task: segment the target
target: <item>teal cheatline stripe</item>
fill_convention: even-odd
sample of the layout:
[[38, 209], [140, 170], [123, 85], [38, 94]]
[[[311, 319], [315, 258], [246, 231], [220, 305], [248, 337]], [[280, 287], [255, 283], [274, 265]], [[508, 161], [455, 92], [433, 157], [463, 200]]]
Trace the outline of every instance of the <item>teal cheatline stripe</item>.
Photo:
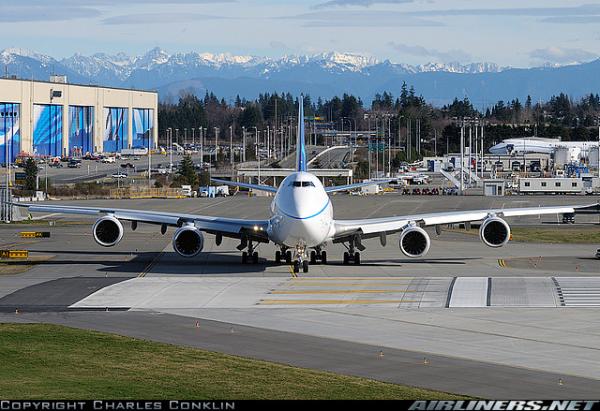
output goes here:
[[329, 204], [329, 200], [328, 200], [324, 207], [319, 211], [309, 216], [304, 217], [300, 217], [289, 214], [282, 210], [281, 211], [282, 213], [291, 218], [297, 219], [300, 220], [304, 220], [313, 218], [319, 215], [324, 212]]

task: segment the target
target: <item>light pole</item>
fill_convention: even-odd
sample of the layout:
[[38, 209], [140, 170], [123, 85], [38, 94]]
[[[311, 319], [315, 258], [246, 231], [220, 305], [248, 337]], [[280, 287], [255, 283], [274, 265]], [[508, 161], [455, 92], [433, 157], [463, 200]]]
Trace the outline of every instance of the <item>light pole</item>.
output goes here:
[[218, 127], [214, 127], [215, 137], [215, 168], [218, 161], [218, 141], [219, 131], [220, 131]]
[[244, 162], [246, 161], [246, 131], [245, 126], [242, 126], [242, 150], [241, 161]]
[[195, 128], [191, 128], [192, 134], [192, 144], [194, 150], [195, 148]]
[[229, 153], [230, 157], [230, 164], [233, 169], [234, 162], [233, 151], [233, 127], [231, 126], [229, 126], [230, 136], [230, 149]]
[[260, 184], [261, 175], [260, 170], [260, 162], [261, 164], [259, 149], [260, 132], [258, 131], [256, 127], [255, 128], [256, 136], [255, 140], [256, 148], [256, 156], [258, 163], [258, 184]]
[[202, 127], [199, 128], [200, 132], [200, 152], [202, 167], [204, 167], [204, 154], [203, 150], [204, 136], [204, 128]]

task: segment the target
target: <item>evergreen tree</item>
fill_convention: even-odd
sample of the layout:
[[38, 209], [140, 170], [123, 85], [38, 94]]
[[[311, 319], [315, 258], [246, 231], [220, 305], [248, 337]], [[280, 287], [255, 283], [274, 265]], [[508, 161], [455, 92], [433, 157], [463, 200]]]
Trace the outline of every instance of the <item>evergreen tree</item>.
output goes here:
[[37, 164], [33, 158], [29, 157], [26, 161], [24, 170], [26, 175], [25, 180], [25, 190], [31, 191], [35, 191], [37, 187], [36, 186], [38, 170]]
[[178, 172], [177, 182], [181, 184], [192, 185], [192, 187], [196, 186], [199, 180], [196, 172], [194, 166], [192, 159], [190, 155], [185, 155], [180, 163], [179, 167]]

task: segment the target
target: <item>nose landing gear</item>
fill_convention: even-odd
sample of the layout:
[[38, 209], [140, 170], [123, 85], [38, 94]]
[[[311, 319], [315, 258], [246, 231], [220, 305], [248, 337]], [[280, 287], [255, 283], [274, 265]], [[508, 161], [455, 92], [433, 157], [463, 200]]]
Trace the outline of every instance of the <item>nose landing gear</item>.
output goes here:
[[307, 273], [309, 270], [309, 264], [307, 260], [306, 259], [306, 250], [304, 246], [297, 246], [296, 249], [296, 261], [294, 261], [293, 268], [294, 273], [298, 273], [302, 267], [303, 273]]

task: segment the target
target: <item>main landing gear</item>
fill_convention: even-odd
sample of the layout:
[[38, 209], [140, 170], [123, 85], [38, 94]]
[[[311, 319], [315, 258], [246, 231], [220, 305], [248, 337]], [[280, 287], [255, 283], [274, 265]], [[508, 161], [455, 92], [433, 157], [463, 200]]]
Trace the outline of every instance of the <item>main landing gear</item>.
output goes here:
[[361, 261], [360, 253], [357, 251], [355, 251], [355, 247], [361, 250], [364, 250], [364, 247], [359, 239], [357, 242], [356, 238], [352, 238], [354, 239], [350, 240], [347, 246], [348, 251], [343, 253], [343, 264], [346, 265], [353, 263], [356, 265], [360, 265]]
[[275, 254], [275, 260], [277, 264], [281, 264], [284, 259], [286, 264], [291, 264], [292, 258], [292, 252], [285, 247], [282, 247], [281, 250], [277, 250]]
[[317, 248], [313, 251], [311, 251], [310, 256], [310, 263], [312, 264], [316, 264], [320, 262], [322, 264], [327, 264], [327, 255], [326, 251], [319, 249], [321, 248]]
[[258, 262], [259, 257], [258, 252], [256, 252], [252, 241], [248, 241], [248, 251], [244, 251], [242, 254], [242, 264], [250, 263], [257, 264]]

